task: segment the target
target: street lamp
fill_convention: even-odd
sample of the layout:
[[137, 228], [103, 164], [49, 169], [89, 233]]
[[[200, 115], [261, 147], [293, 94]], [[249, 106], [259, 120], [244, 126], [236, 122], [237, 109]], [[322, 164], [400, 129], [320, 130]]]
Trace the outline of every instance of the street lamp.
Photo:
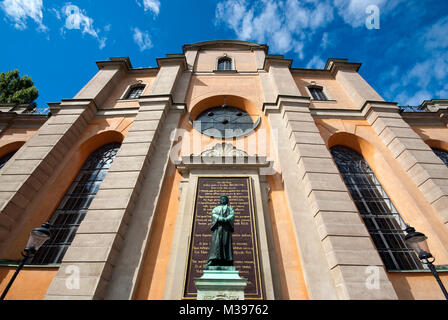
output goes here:
[[51, 234], [50, 229], [51, 225], [47, 222], [40, 227], [33, 229], [30, 233], [29, 239], [27, 244], [22, 254], [23, 257], [18, 266], [14, 274], [6, 287], [1, 295], [0, 300], [4, 300], [5, 297], [15, 279], [27, 260], [33, 256], [46, 241], [50, 238]]
[[405, 228], [406, 233], [405, 240], [407, 245], [417, 253], [419, 259], [428, 266], [433, 275], [436, 279], [446, 299], [448, 300], [448, 293], [443, 284], [439, 276], [433, 263], [435, 259], [430, 252], [427, 242], [427, 237], [422, 233], [418, 232], [411, 226], [407, 225], [406, 230]]

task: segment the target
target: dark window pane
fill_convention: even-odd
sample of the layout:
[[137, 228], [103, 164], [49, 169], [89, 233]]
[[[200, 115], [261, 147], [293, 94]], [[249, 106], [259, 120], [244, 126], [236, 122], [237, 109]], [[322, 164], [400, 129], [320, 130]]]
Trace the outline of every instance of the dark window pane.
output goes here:
[[423, 269], [424, 267], [416, 255], [414, 251], [408, 248], [404, 240], [404, 231], [405, 225], [400, 215], [368, 164], [360, 154], [350, 148], [343, 146], [334, 146], [330, 150], [343, 179], [346, 185], [378, 251], [388, 271], [389, 270], [404, 270]]
[[318, 100], [327, 100], [327, 99], [324, 93], [322, 88], [311, 87], [309, 88], [308, 88], [313, 98], [313, 99]]
[[103, 146], [92, 153], [86, 161], [53, 214], [50, 220], [52, 236], [39, 250], [32, 260], [31, 264], [43, 264], [60, 263], [66, 251], [74, 238], [75, 234], [97, 192], [102, 181], [106, 175], [107, 171], [117, 152], [120, 147], [120, 143], [112, 143]]
[[0, 158], [0, 169], [3, 168], [8, 161], [16, 152], [16, 151], [9, 153], [4, 156]]
[[143, 94], [144, 86], [136, 86], [132, 88], [131, 88], [126, 98], [129, 99], [137, 99], [141, 96], [142, 92]]
[[222, 58], [218, 60], [218, 70], [232, 70], [232, 60], [229, 58]]
[[254, 127], [254, 123], [251, 117], [247, 112], [232, 106], [218, 107], [213, 107], [202, 112], [193, 123], [195, 128], [202, 133], [207, 135], [220, 138], [224, 137], [228, 138], [243, 135], [249, 133]]
[[[448, 152], [444, 150], [436, 148], [432, 148], [433, 152], [442, 160], [447, 167], [448, 167]], [[1, 169], [1, 165], [0, 163], [0, 167]]]

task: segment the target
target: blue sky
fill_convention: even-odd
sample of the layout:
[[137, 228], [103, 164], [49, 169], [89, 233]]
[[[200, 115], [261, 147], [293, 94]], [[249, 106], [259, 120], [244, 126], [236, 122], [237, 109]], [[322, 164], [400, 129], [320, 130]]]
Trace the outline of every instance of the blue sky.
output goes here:
[[287, 58], [294, 59], [293, 68], [322, 68], [328, 58], [346, 58], [350, 61], [363, 63], [360, 72], [366, 79], [386, 100], [397, 102], [401, 105], [418, 105], [425, 99], [448, 97], [448, 1], [422, 0], [273, 0], [129, 0], [125, 1], [103, 0], [76, 0], [69, 2], [58, 0], [1, 0], [0, 5], [0, 33], [2, 37], [2, 47], [0, 51], [0, 73], [18, 68], [22, 74], [30, 75], [39, 91], [38, 108], [45, 108], [47, 102], [56, 102], [66, 98], [72, 98], [98, 70], [94, 62], [120, 56], [129, 56], [134, 67], [156, 67], [156, 58], [172, 53], [182, 53], [182, 45], [202, 41], [222, 39], [238, 39], [268, 44], [270, 54], [282, 54]]

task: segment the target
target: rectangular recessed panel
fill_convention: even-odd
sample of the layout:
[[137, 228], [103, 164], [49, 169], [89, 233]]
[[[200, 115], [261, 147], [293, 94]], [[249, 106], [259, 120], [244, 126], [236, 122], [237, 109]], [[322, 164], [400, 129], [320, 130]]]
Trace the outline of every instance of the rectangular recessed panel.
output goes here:
[[232, 236], [234, 259], [234, 265], [239, 272], [240, 276], [249, 279], [245, 292], [245, 299], [263, 299], [256, 227], [253, 196], [250, 177], [220, 178], [199, 177], [198, 181], [192, 230], [186, 274], [185, 278], [183, 299], [195, 299], [197, 294], [194, 279], [201, 276], [205, 265], [207, 261], [212, 233], [210, 229], [212, 209], [220, 204], [220, 196], [226, 194], [229, 198], [229, 205], [235, 210], [234, 231]]

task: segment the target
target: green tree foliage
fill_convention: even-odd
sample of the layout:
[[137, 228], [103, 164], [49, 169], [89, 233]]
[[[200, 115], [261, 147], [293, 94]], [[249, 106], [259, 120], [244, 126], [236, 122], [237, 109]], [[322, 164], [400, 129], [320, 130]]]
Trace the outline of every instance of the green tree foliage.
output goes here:
[[19, 77], [19, 72], [16, 68], [16, 70], [5, 72], [7, 73], [0, 73], [0, 103], [35, 104], [34, 100], [38, 97], [38, 91], [33, 82], [31, 78], [27, 76]]

